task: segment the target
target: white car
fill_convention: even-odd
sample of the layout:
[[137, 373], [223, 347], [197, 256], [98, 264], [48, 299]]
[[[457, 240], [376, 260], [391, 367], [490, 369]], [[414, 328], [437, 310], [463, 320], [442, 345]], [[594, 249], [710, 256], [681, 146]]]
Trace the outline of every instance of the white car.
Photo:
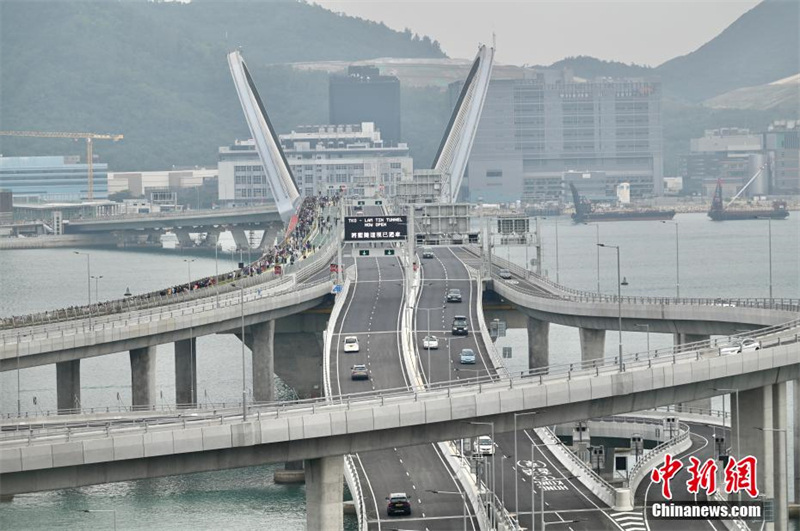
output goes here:
[[346, 336], [344, 342], [344, 353], [355, 352], [359, 352], [359, 347], [358, 338], [355, 336]]
[[486, 455], [490, 455], [494, 454], [495, 449], [494, 444], [490, 436], [480, 436], [474, 441], [473, 450], [473, 454]]
[[740, 340], [736, 340], [720, 346], [719, 349], [721, 355], [735, 354], [745, 352], [754, 352], [761, 349], [760, 341], [750, 338], [745, 338]]
[[423, 349], [438, 349], [439, 345], [438, 338], [435, 336], [425, 336], [423, 339]]
[[512, 276], [511, 272], [507, 269], [500, 269], [497, 275], [504, 279], [510, 279], [513, 277]]

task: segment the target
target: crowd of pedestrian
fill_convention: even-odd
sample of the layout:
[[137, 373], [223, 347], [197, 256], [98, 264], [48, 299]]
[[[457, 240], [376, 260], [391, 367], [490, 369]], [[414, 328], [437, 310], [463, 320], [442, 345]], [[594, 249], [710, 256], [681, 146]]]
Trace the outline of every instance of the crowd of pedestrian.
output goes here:
[[338, 197], [311, 196], [304, 199], [290, 225], [288, 234], [281, 242], [265, 250], [257, 260], [248, 264], [242, 263], [240, 268], [217, 276], [211, 276], [166, 288], [159, 291], [128, 297], [126, 299], [97, 303], [90, 306], [76, 306], [30, 315], [9, 317], [0, 319], [0, 328], [9, 328], [37, 323], [117, 313], [134, 306], [148, 305], [155, 298], [177, 295], [211, 287], [245, 277], [262, 274], [278, 266], [292, 265], [313, 253], [316, 249], [310, 238], [315, 228], [320, 232], [329, 231], [331, 226], [331, 217], [322, 215], [327, 206], [338, 204]]

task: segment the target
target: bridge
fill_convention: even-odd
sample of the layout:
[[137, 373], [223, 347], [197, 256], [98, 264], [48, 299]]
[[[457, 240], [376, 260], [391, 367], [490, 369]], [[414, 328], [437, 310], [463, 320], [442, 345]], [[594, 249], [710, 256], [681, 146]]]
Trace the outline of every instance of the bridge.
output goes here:
[[[0, 329], [0, 371], [55, 363], [59, 416], [5, 419], [0, 444], [0, 496], [20, 493], [278, 462], [305, 461], [309, 529], [341, 529], [342, 476], [354, 495], [361, 529], [387, 526], [383, 497], [398, 490], [412, 494], [413, 516], [402, 521], [405, 528], [453, 529], [462, 519], [474, 528], [533, 527], [535, 518], [563, 522], [563, 515], [592, 513], [591, 529], [620, 529], [619, 520], [642, 498], [636, 487], [661, 454], [656, 448], [639, 464], [627, 486], [613, 488], [557, 444], [547, 426], [697, 401], [736, 390], [730, 428], [742, 434], [734, 455], [755, 454], [763, 464], [758, 475], [763, 494], [776, 499], [778, 530], [786, 521], [786, 441], [770, 430], [786, 430], [787, 381], [800, 379], [798, 300], [746, 299], [733, 301], [603, 296], [562, 287], [491, 255], [489, 247], [437, 247], [433, 258], [423, 260], [410, 245], [378, 244], [399, 254], [360, 256], [342, 242], [342, 225], [308, 227], [302, 256], [292, 263], [252, 264], [177, 293], [153, 293], [92, 308], [67, 309], [7, 320]], [[214, 333], [236, 334], [250, 349], [253, 360], [253, 401], [199, 408], [196, 393], [196, 337]], [[228, 61], [276, 201], [275, 214], [285, 221], [297, 207], [296, 188], [261, 102], [240, 55], [232, 54]], [[435, 165], [450, 179], [446, 202], [455, 198], [482, 104], [482, 85], [491, 73], [491, 50], [481, 49], [453, 114]], [[133, 396], [129, 410], [83, 410], [80, 403], [80, 359], [129, 350]], [[535, 489], [543, 501], [547, 485], [533, 480], [534, 457], [529, 461], [530, 481], [525, 480], [519, 446], [537, 450], [558, 474], [570, 495], [549, 499], [552, 512], [539, 512], [525, 495], [512, 503], [498, 493], [495, 476], [509, 474], [509, 490]], [[486, 326], [486, 315], [522, 321], [529, 335], [529, 370], [510, 375], [498, 357]], [[607, 357], [602, 348], [605, 330], [633, 330], [642, 323], [677, 335], [675, 348]], [[154, 346], [175, 342], [176, 404], [167, 410], [155, 408]], [[579, 328], [582, 341], [582, 361], [558, 366], [549, 362], [548, 327], [551, 322]], [[310, 379], [325, 391], [322, 397], [275, 403], [273, 372], [290, 382]], [[711, 335], [733, 335], [744, 329], [762, 342], [758, 352], [725, 355]], [[462, 449], [464, 439], [492, 433], [496, 451], [484, 461]], [[305, 356], [321, 362], [322, 374], [298, 375], [297, 360]], [[680, 430], [660, 451], [686, 449], [690, 431]], [[469, 331], [463, 338], [449, 335], [454, 316], [465, 315]], [[423, 337], [434, 333], [441, 339], [437, 354], [423, 347]], [[477, 354], [474, 370], [460, 364], [462, 348]], [[350, 371], [354, 364], [366, 365], [368, 380], [352, 380]], [[446, 303], [444, 295], [452, 287], [462, 290], [463, 303]], [[360, 351], [345, 354], [342, 341], [356, 335]], [[313, 218], [322, 220], [346, 205], [339, 202]], [[384, 206], [365, 206], [364, 215], [383, 213]], [[331, 278], [330, 262], [340, 264], [338, 279]], [[511, 278], [500, 277], [500, 268], [511, 271]]]
[[64, 233], [70, 235], [99, 235], [114, 234], [119, 246], [127, 246], [148, 241], [158, 241], [161, 235], [169, 231], [174, 232], [182, 246], [193, 246], [189, 233], [207, 233], [206, 244], [215, 245], [221, 232], [230, 230], [239, 248], [250, 248], [249, 243], [245, 235], [244, 230], [263, 230], [264, 232], [259, 248], [270, 245], [282, 229], [283, 224], [275, 206], [270, 204], [257, 207], [205, 210], [194, 210], [178, 212], [143, 214], [134, 214], [64, 221]]

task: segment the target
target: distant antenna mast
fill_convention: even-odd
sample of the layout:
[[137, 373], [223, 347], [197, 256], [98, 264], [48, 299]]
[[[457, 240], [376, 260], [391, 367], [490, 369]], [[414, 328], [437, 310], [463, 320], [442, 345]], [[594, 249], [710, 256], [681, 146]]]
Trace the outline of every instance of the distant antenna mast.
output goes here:
[[495, 49], [496, 49], [496, 35], [494, 31], [492, 34], [492, 48]]
[[746, 189], [763, 171], [766, 166], [765, 162], [758, 170], [754, 175], [740, 190], [730, 201], [725, 208], [729, 207]]

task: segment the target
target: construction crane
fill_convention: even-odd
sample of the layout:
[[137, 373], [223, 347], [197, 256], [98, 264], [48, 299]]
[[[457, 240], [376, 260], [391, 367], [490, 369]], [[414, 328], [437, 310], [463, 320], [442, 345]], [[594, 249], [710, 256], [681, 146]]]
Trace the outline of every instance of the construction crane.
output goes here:
[[0, 136], [34, 137], [41, 138], [65, 138], [78, 139], [82, 138], [86, 140], [87, 148], [87, 153], [88, 187], [87, 194], [89, 202], [93, 200], [93, 140], [111, 140], [115, 142], [124, 139], [123, 134], [107, 134], [85, 133], [56, 132], [18, 131], [0, 131]]

